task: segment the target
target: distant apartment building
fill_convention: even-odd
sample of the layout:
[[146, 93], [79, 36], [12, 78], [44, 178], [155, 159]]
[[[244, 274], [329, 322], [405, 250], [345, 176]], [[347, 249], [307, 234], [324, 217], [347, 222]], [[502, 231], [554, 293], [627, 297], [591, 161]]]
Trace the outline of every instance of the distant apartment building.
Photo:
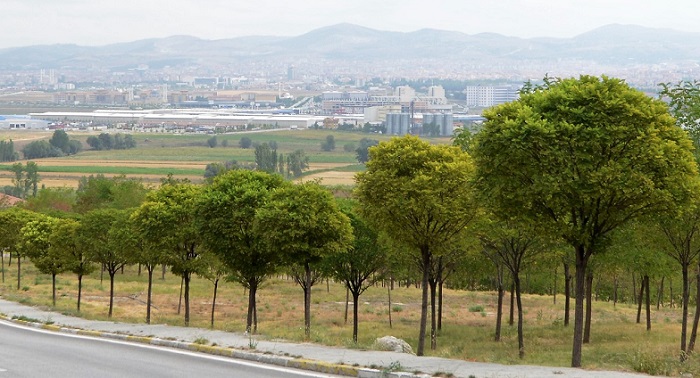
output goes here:
[[519, 91], [520, 87], [516, 86], [468, 86], [465, 88], [466, 102], [466, 106], [479, 107], [491, 107], [500, 104], [512, 101], [517, 100], [519, 96]]

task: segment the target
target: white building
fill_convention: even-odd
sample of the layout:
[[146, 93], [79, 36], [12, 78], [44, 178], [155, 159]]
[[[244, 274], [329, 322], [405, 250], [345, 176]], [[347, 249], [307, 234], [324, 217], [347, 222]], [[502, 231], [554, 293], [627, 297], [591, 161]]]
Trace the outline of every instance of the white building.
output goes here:
[[500, 104], [516, 100], [519, 98], [519, 86], [468, 86], [465, 88], [466, 100], [466, 105], [476, 107], [491, 107]]

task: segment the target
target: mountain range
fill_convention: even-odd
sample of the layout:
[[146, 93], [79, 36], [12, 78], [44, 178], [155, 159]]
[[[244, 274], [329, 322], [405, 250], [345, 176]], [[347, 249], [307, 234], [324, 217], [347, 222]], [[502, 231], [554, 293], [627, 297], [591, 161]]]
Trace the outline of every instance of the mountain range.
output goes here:
[[431, 29], [424, 29], [412, 32], [400, 32], [382, 31], [351, 24], [338, 24], [317, 29], [302, 35], [289, 37], [251, 36], [217, 40], [207, 40], [189, 36], [175, 36], [92, 47], [71, 44], [41, 45], [0, 49], [0, 70], [44, 68], [93, 68], [116, 70], [133, 68], [145, 64], [152, 68], [226, 64], [274, 61], [292, 65], [297, 61], [361, 61], [369, 63], [405, 61], [437, 60], [449, 64], [456, 62], [480, 62], [484, 64], [519, 64], [525, 61], [545, 64], [565, 60], [583, 61], [604, 65], [653, 64], [700, 61], [700, 34], [630, 25], [608, 25], [571, 38], [519, 38], [490, 33], [470, 35], [459, 32]]

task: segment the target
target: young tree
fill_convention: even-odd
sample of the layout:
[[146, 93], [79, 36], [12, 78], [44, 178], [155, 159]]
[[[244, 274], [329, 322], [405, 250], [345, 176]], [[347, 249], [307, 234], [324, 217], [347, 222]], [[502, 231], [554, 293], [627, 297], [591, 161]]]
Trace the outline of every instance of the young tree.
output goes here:
[[[444, 246], [459, 238], [477, 213], [477, 207], [472, 190], [473, 166], [469, 156], [456, 147], [446, 146], [434, 146], [413, 136], [407, 136], [382, 143], [371, 149], [366, 171], [358, 174], [356, 194], [360, 204], [360, 213], [378, 229], [383, 231], [396, 242], [408, 247], [421, 270], [422, 280], [421, 318], [417, 354], [423, 356], [427, 320], [429, 279], [434, 255], [444, 252]], [[436, 335], [431, 335], [431, 339], [435, 339]]]
[[83, 277], [89, 274], [95, 270], [95, 265], [92, 260], [92, 256], [87, 250], [83, 248], [79, 242], [78, 234], [80, 226], [80, 222], [70, 219], [62, 219], [55, 227], [49, 238], [52, 249], [66, 260], [67, 269], [78, 276], [78, 280], [77, 310], [79, 313], [81, 308], [82, 286]]
[[234, 279], [248, 290], [248, 307], [246, 323], [246, 332], [257, 333], [257, 323], [254, 318], [256, 311], [256, 297], [260, 284], [282, 264], [282, 250], [266, 243], [267, 235], [255, 226], [256, 214], [269, 200], [273, 191], [288, 185], [280, 176], [257, 171], [235, 170], [215, 178], [211, 185], [206, 186], [197, 205], [197, 227], [207, 248], [214, 253], [233, 274]]
[[311, 288], [313, 284], [312, 273], [313, 267], [321, 262], [328, 254], [348, 248], [352, 240], [352, 230], [348, 218], [339, 210], [335, 201], [330, 192], [314, 182], [306, 182], [301, 184], [283, 187], [273, 192], [270, 200], [256, 213], [258, 233], [265, 235], [270, 248], [277, 248], [285, 255], [288, 264], [299, 266], [303, 271], [303, 277], [297, 277], [297, 281], [304, 291], [305, 337], [310, 338], [310, 322]]
[[275, 173], [277, 166], [277, 158], [278, 156], [276, 150], [271, 148], [268, 143], [264, 143], [255, 147], [255, 161], [257, 165], [257, 169], [264, 172], [271, 173]]
[[252, 139], [248, 137], [242, 137], [239, 142], [239, 144], [240, 148], [245, 149], [247, 149], [251, 147], [252, 145]]
[[582, 76], [577, 79], [565, 79], [547, 82], [545, 86], [524, 94], [517, 100], [485, 111], [486, 121], [472, 150], [477, 164], [477, 181], [482, 191], [490, 196], [499, 215], [527, 218], [543, 226], [565, 240], [576, 252], [575, 294], [576, 298], [572, 361], [572, 367], [580, 367], [583, 335], [583, 306], [586, 270], [591, 256], [604, 250], [609, 233], [631, 220], [647, 214], [667, 211], [685, 191], [690, 180], [697, 172], [691, 150], [691, 142], [668, 114], [665, 104], [631, 88], [621, 80], [605, 77]]
[[27, 223], [39, 219], [39, 214], [32, 211], [28, 211], [20, 208], [13, 207], [8, 209], [0, 211], [0, 224], [3, 224], [0, 228], [0, 251], [8, 251], [15, 256], [17, 264], [17, 290], [20, 290], [21, 284], [21, 261], [24, 252], [20, 245], [22, 235], [21, 230]]
[[291, 153], [287, 157], [287, 170], [292, 173], [292, 177], [300, 177], [304, 170], [309, 169], [309, 158], [303, 150], [299, 149]]
[[324, 151], [331, 151], [335, 150], [336, 145], [335, 140], [333, 135], [328, 135], [325, 140], [325, 141], [321, 143], [321, 149]]
[[214, 148], [218, 145], [218, 141], [216, 136], [213, 136], [209, 138], [208, 137], [207, 144], [210, 148]]
[[50, 145], [60, 150], [65, 154], [69, 154], [69, 146], [70, 138], [64, 130], [55, 130], [50, 140], [49, 141]]
[[201, 187], [188, 183], [165, 183], [156, 191], [149, 193], [146, 203], [149, 208], [149, 222], [140, 224], [141, 229], [149, 235], [156, 236], [167, 250], [164, 261], [171, 267], [173, 273], [182, 277], [184, 288], [185, 318], [185, 325], [189, 326], [190, 316], [190, 283], [193, 274], [202, 273], [205, 267], [200, 256], [203, 252], [201, 235], [195, 224], [195, 216], [197, 209], [197, 204], [201, 191]]
[[131, 251], [129, 247], [134, 245], [130, 239], [132, 234], [126, 230], [126, 222], [130, 214], [128, 210], [106, 209], [95, 209], [83, 215], [78, 232], [78, 248], [88, 251], [92, 260], [100, 264], [108, 272], [110, 279], [110, 293], [108, 317], [113, 316], [114, 278], [117, 271], [132, 260]]
[[47, 216], [41, 216], [39, 219], [31, 221], [24, 226], [20, 231], [21, 235], [20, 248], [23, 254], [29, 257], [36, 267], [41, 273], [52, 275], [52, 301], [54, 307], [56, 304], [56, 275], [67, 270], [68, 260], [62, 253], [62, 249], [52, 247], [50, 236], [58, 225], [60, 221], [59, 219]]
[[347, 249], [339, 250], [328, 255], [326, 262], [332, 277], [342, 282], [351, 293], [353, 300], [353, 342], [357, 343], [358, 327], [358, 318], [359, 296], [368, 288], [384, 278], [382, 270], [386, 268], [387, 256], [386, 248], [379, 241], [378, 232], [351, 210], [352, 204], [348, 204], [343, 211], [349, 218], [353, 230], [354, 240], [351, 246]]
[[355, 150], [356, 154], [356, 158], [359, 163], [366, 163], [369, 159], [369, 148], [378, 145], [379, 141], [373, 139], [367, 138], [362, 138], [359, 143], [359, 147]]

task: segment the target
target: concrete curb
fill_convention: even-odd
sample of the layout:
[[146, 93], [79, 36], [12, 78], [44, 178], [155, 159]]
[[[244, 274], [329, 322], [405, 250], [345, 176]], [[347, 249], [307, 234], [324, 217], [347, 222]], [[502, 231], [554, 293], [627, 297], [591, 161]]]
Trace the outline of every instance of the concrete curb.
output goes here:
[[157, 346], [174, 348], [220, 356], [297, 369], [344, 376], [363, 378], [431, 378], [430, 374], [418, 374], [374, 369], [302, 358], [275, 355], [268, 352], [251, 352], [228, 347], [214, 346], [142, 336], [70, 328], [7, 317], [6, 315], [0, 313], [0, 319], [29, 327], [62, 333], [94, 337], [98, 337]]

